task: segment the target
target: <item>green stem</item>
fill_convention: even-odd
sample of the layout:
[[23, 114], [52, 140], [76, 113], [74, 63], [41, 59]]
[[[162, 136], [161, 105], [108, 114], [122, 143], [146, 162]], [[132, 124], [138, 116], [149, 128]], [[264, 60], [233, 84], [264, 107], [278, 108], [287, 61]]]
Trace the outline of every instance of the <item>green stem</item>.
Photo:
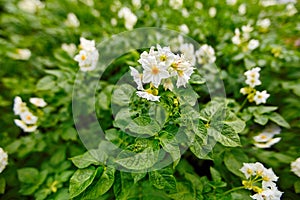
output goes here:
[[241, 111], [247, 102], [247, 100], [249, 99], [245, 98], [242, 104], [239, 109], [236, 113], [237, 114]]
[[239, 186], [241, 187], [236, 187], [229, 190], [223, 193], [223, 195], [226, 195], [232, 192], [237, 190], [244, 189], [244, 186]]

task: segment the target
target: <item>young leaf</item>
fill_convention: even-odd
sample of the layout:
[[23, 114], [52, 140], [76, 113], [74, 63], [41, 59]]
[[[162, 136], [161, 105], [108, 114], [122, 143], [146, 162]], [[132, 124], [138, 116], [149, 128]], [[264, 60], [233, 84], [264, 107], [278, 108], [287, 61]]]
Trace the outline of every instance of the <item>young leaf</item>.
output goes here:
[[98, 165], [99, 163], [99, 161], [94, 157], [89, 153], [91, 152], [85, 152], [84, 154], [80, 155], [70, 158], [70, 159], [76, 167], [81, 168], [85, 168], [93, 164]]
[[290, 126], [280, 114], [274, 112], [269, 115], [269, 119], [274, 122], [280, 126], [287, 128], [290, 128]]
[[149, 172], [149, 177], [150, 181], [155, 187], [159, 189], [163, 189], [168, 191], [172, 191], [172, 192], [176, 191], [176, 180], [174, 176], [172, 174], [172, 170], [167, 169], [163, 169], [161, 170]]
[[20, 182], [26, 183], [33, 184], [37, 182], [39, 178], [39, 171], [37, 169], [33, 168], [22, 168], [17, 171], [18, 175], [18, 180], [19, 178]]

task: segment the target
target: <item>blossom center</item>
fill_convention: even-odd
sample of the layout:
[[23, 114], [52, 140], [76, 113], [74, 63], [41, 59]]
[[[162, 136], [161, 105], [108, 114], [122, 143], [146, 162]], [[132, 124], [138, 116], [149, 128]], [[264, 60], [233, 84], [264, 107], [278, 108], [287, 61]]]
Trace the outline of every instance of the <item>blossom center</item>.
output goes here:
[[164, 54], [160, 56], [160, 60], [162, 61], [166, 61], [167, 60], [167, 56]]
[[157, 75], [159, 72], [160, 71], [158, 67], [156, 66], [152, 66], [152, 69], [151, 70], [152, 74]]
[[81, 60], [86, 60], [86, 56], [84, 55], [82, 55], [81, 58]]

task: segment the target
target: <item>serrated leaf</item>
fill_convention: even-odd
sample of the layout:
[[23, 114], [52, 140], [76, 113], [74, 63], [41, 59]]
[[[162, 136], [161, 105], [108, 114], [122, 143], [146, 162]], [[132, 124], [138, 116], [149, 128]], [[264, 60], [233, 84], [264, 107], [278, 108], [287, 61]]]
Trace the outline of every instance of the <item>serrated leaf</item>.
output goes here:
[[73, 175], [70, 180], [69, 193], [70, 191], [70, 198], [73, 198], [77, 196], [83, 192], [93, 181], [98, 171], [93, 168], [87, 168], [85, 169], [78, 169]]
[[175, 178], [172, 174], [170, 170], [166, 169], [163, 169], [161, 170], [149, 172], [149, 177], [150, 181], [153, 185], [154, 186], [159, 189], [163, 189], [168, 191], [172, 191], [172, 192], [176, 191], [176, 180]]
[[286, 128], [290, 128], [290, 126], [280, 114], [274, 112], [272, 113], [268, 116], [270, 120], [274, 122], [278, 125]]

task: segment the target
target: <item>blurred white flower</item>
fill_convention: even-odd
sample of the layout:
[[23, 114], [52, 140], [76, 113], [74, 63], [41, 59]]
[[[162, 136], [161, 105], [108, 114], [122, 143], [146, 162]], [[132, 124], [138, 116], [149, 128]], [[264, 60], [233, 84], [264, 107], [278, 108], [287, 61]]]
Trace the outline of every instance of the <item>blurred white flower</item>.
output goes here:
[[254, 145], [259, 148], [269, 148], [280, 141], [282, 139], [279, 137], [274, 138], [270, 139], [266, 142], [261, 143], [259, 142], [255, 142]]
[[139, 73], [136, 69], [130, 66], [131, 73], [131, 77], [132, 76], [134, 80], [137, 85], [137, 89], [140, 90], [144, 90], [142, 82], [142, 77], [143, 75]]
[[0, 173], [2, 173], [2, 172], [6, 167], [8, 163], [8, 155], [0, 146]]
[[253, 50], [257, 48], [258, 46], [259, 48], [259, 44], [260, 44], [258, 40], [254, 39], [251, 39], [248, 44], [248, 48], [249, 50]]
[[94, 1], [92, 0], [80, 0], [80, 1], [88, 6], [93, 7], [94, 5]]
[[141, 0], [132, 0], [132, 4], [135, 8], [139, 9], [141, 6]]
[[264, 91], [260, 92], [261, 91], [256, 91], [254, 98], [254, 100], [257, 106], [258, 105], [262, 103], [266, 103], [266, 101], [269, 97], [271, 95], [267, 93], [265, 89]]
[[20, 115], [21, 120], [27, 124], [35, 124], [37, 122], [38, 118], [39, 117], [34, 116], [30, 111], [24, 111], [26, 112], [22, 112]]
[[299, 178], [300, 176], [300, 157], [295, 160], [296, 161], [291, 162], [291, 171], [295, 173]]
[[169, 6], [174, 9], [180, 9], [181, 8], [183, 4], [183, 0], [169, 0]]
[[206, 44], [205, 44], [201, 46], [195, 53], [196, 56], [199, 64], [203, 64], [214, 63], [216, 59], [215, 54], [215, 53], [214, 49], [210, 46]]
[[83, 37], [80, 37], [80, 47], [82, 50], [89, 51], [94, 51], [96, 49], [95, 46], [95, 41], [93, 40], [88, 40]]
[[201, 2], [197, 1], [196, 1], [194, 5], [195, 7], [196, 8], [200, 10], [203, 8], [203, 4]]
[[24, 112], [28, 111], [28, 109], [25, 102], [23, 102], [21, 98], [18, 96], [17, 95], [14, 99], [14, 101], [13, 110], [15, 115], [19, 115]]
[[118, 17], [120, 18], [124, 18], [125, 22], [125, 28], [128, 30], [132, 30], [137, 21], [138, 20], [136, 15], [133, 13], [132, 12], [129, 8], [125, 7], [124, 7], [120, 9], [118, 13]]
[[43, 9], [45, 7], [44, 3], [40, 2], [42, 1], [36, 0], [23, 0], [18, 2], [18, 7], [22, 10], [26, 12], [34, 14], [35, 13], [40, 9]]
[[257, 78], [247, 78], [245, 82], [247, 84], [252, 88], [254, 88], [256, 86], [261, 85], [261, 81]]
[[111, 22], [110, 20], [112, 26], [116, 26], [117, 24], [117, 20], [115, 18], [111, 18]]
[[39, 107], [44, 107], [48, 104], [43, 100], [45, 99], [41, 98], [33, 97], [29, 99], [30, 103], [31, 103], [36, 106]]
[[182, 16], [186, 18], [190, 16], [190, 15], [189, 11], [185, 8], [184, 8], [181, 10]]
[[14, 119], [14, 123], [19, 127], [25, 132], [32, 132], [36, 131], [37, 127], [38, 126], [34, 125], [29, 126], [23, 121], [18, 119]]
[[229, 5], [235, 5], [237, 1], [238, 0], [226, 0], [226, 4]]
[[160, 6], [163, 4], [163, 0], [157, 0], [157, 5]]
[[185, 24], [183, 24], [179, 26], [179, 29], [182, 33], [187, 34], [189, 33], [189, 29], [187, 25]]
[[31, 51], [28, 49], [16, 49], [16, 52], [11, 54], [10, 55], [11, 58], [18, 60], [28, 60], [31, 56]]
[[257, 24], [257, 26], [263, 29], [268, 29], [271, 24], [271, 23], [270, 19], [266, 18], [264, 19], [262, 19], [258, 20], [256, 24]]
[[281, 131], [281, 129], [278, 125], [274, 124], [270, 124], [272, 125], [268, 125], [263, 131], [265, 133], [269, 133], [275, 135], [279, 134]]
[[214, 18], [215, 17], [217, 13], [217, 9], [214, 7], [210, 7], [208, 13], [211, 18]]
[[69, 44], [63, 43], [61, 47], [70, 57], [73, 57], [74, 56], [77, 49], [75, 44], [73, 43]]
[[194, 48], [193, 44], [189, 43], [183, 43], [185, 44], [181, 44], [180, 47], [180, 52], [184, 55], [185, 59], [186, 59], [193, 65], [197, 64], [196, 63], [196, 60]]
[[66, 26], [70, 27], [74, 27], [75, 28], [80, 26], [80, 22], [74, 13], [68, 13], [66, 21], [64, 22]]
[[231, 41], [232, 39], [233, 44], [238, 45], [240, 45], [241, 44], [240, 31], [237, 27], [235, 30], [235, 34], [232, 38]]
[[97, 50], [90, 51], [82, 50], [81, 50], [78, 55], [77, 54], [74, 58], [75, 62], [76, 60], [79, 64], [81, 72], [82, 71], [91, 71], [95, 69], [96, 67], [99, 56], [99, 54]]
[[150, 101], [159, 101], [160, 96], [156, 96], [152, 94], [145, 91], [137, 91], [136, 93], [139, 97], [144, 98]]
[[292, 16], [296, 14], [298, 11], [294, 5], [295, 4], [289, 3], [291, 4], [287, 4], [286, 8], [286, 12], [288, 16]]
[[238, 11], [240, 15], [245, 15], [247, 11], [247, 8], [245, 3], [241, 4], [238, 8]]

